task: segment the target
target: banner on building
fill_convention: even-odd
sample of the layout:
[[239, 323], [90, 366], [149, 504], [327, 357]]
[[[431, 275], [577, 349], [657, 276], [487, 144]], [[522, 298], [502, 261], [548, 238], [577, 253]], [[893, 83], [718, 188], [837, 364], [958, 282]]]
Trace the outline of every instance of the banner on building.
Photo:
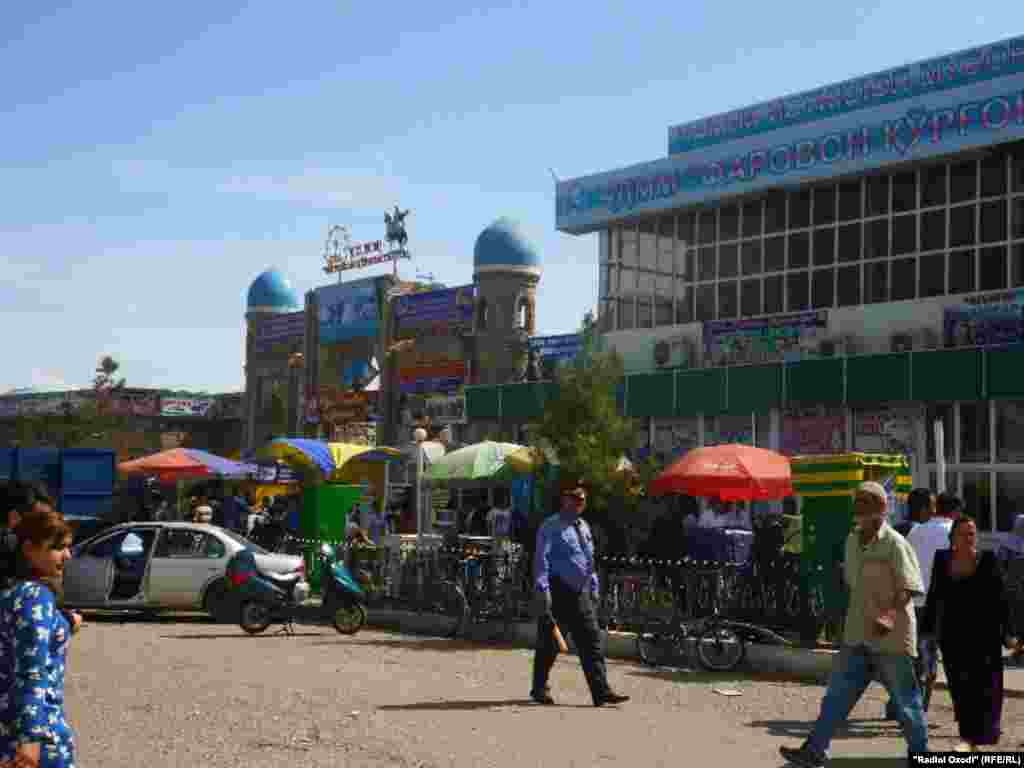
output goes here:
[[944, 343], [947, 348], [956, 347], [988, 346], [1020, 343], [1024, 338], [1024, 289], [968, 298], [964, 304], [944, 308]]
[[358, 338], [375, 337], [379, 332], [380, 325], [378, 291], [380, 279], [375, 277], [339, 284], [324, 286], [316, 289], [319, 308], [319, 340], [321, 345], [350, 341]]
[[920, 409], [908, 408], [883, 408], [878, 410], [864, 411], [853, 411], [853, 445], [855, 451], [905, 455], [910, 456], [916, 453], [915, 431], [917, 419], [922, 416]]
[[161, 402], [160, 415], [166, 417], [207, 417], [214, 404], [214, 399], [208, 398], [162, 397]]
[[782, 442], [782, 453], [790, 455], [842, 453], [845, 449], [846, 416], [842, 414], [798, 414], [792, 415], [786, 414], [783, 419]]
[[716, 366], [757, 363], [792, 362], [818, 356], [820, 343], [828, 333], [828, 313], [822, 311], [789, 314], [764, 319], [707, 321], [703, 324], [704, 366]]
[[451, 395], [453, 396], [427, 398], [425, 402], [425, 411], [432, 425], [463, 424], [467, 423], [465, 409], [465, 397], [461, 395]]
[[305, 321], [306, 315], [304, 311], [290, 313], [263, 317], [256, 320], [254, 324], [253, 341], [254, 351], [261, 353], [271, 352], [279, 345], [300, 345], [305, 335]]
[[114, 416], [129, 416], [152, 417], [159, 415], [161, 411], [159, 394], [151, 393], [130, 393], [122, 392], [108, 396], [99, 396], [97, 400], [97, 410], [102, 414]]
[[456, 335], [471, 330], [476, 297], [476, 285], [469, 285], [454, 288], [401, 295], [395, 299], [393, 307], [397, 323], [396, 338], [401, 339], [427, 335]]
[[467, 366], [465, 360], [445, 359], [435, 359], [404, 365], [398, 370], [400, 391], [405, 394], [430, 393], [447, 393], [454, 392], [466, 382]]
[[334, 426], [350, 422], [367, 422], [370, 418], [371, 412], [368, 393], [360, 391], [347, 391], [332, 387], [321, 387], [318, 395], [319, 412], [323, 421]]

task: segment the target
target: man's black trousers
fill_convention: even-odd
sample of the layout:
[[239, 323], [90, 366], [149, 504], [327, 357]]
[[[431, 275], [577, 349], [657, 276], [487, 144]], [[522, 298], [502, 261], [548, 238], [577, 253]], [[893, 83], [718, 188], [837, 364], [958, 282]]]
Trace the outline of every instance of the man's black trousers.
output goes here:
[[[587, 588], [577, 593], [555, 577], [551, 577], [550, 584], [553, 616], [563, 634], [569, 634], [576, 646], [591, 694], [595, 702], [602, 700], [609, 692], [605, 662], [601, 647], [601, 633], [598, 625], [595, 604]], [[550, 671], [559, 652], [550, 617], [541, 617], [538, 621], [532, 692], [540, 695], [546, 690]]]

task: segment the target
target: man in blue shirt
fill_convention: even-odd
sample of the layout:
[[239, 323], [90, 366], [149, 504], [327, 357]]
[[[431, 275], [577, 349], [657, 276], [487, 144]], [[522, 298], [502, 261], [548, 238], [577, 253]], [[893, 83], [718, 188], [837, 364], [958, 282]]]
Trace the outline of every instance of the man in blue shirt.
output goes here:
[[578, 485], [563, 492], [560, 513], [547, 518], [538, 530], [534, 569], [538, 622], [531, 699], [542, 704], [554, 704], [548, 685], [549, 674], [559, 651], [554, 635], [555, 622], [570, 633], [578, 650], [584, 672], [595, 706], [627, 702], [629, 697], [613, 693], [608, 684], [595, 608], [599, 595], [599, 581], [596, 573], [593, 540], [589, 527], [581, 518], [586, 504], [586, 492]]

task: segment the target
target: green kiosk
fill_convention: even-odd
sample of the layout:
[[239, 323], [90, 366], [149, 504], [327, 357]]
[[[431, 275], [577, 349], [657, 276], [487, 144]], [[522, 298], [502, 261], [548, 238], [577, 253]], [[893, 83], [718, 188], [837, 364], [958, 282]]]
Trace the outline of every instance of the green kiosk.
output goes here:
[[320, 586], [319, 561], [318, 554], [320, 546], [324, 543], [337, 547], [345, 542], [348, 516], [351, 511], [363, 498], [364, 490], [363, 486], [326, 483], [319, 483], [305, 488], [302, 495], [302, 505], [299, 517], [299, 532], [303, 540], [303, 554], [306, 564], [307, 578], [314, 593], [318, 593]]
[[891, 490], [890, 515], [894, 518], [900, 513], [912, 486], [910, 467], [905, 456], [888, 454], [845, 453], [839, 454], [795, 457], [791, 460], [793, 488], [799, 497], [802, 534], [801, 572], [803, 581], [812, 599], [816, 601], [826, 624], [838, 624], [845, 611], [847, 598], [837, 566], [844, 561], [846, 540], [853, 527], [853, 493], [859, 483], [871, 480], [878, 481]]

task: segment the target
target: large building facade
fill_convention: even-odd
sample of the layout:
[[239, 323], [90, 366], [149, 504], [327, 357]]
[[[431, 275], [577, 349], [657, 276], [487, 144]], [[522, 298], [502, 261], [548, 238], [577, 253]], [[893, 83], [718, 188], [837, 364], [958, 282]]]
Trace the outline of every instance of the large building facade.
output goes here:
[[734, 441], [750, 442], [795, 454], [864, 450], [900, 451], [911, 455], [918, 483], [935, 485], [935, 421], [943, 423], [948, 488], [964, 495], [986, 534], [1008, 532], [1024, 499], [1024, 162], [1024, 37], [871, 75], [668, 129], [669, 155], [648, 163], [558, 183], [556, 225], [564, 233], [599, 235], [600, 328], [606, 343], [621, 353], [627, 366], [626, 410], [644, 424], [638, 447], [669, 459], [694, 446]]

